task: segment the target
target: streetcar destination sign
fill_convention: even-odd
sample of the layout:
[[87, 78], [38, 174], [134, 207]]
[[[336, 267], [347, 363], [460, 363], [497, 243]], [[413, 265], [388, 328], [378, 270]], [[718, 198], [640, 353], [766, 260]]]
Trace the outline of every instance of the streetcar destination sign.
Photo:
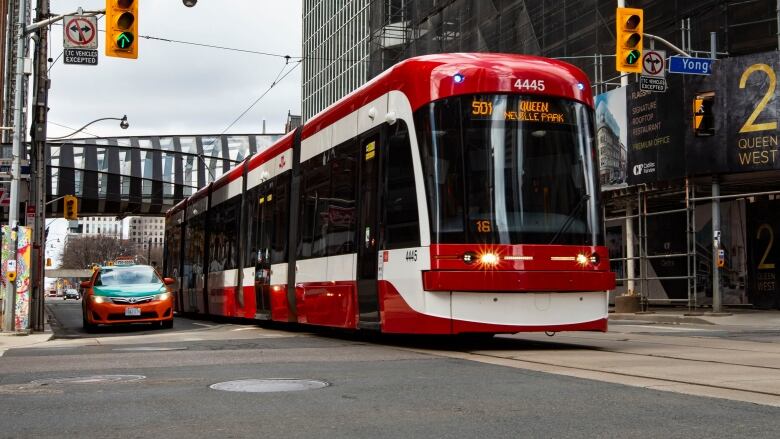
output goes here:
[[672, 73], [688, 74], [703, 75], [710, 75], [712, 70], [712, 64], [715, 60], [707, 58], [700, 58], [676, 56], [672, 56], [669, 60], [669, 72]]

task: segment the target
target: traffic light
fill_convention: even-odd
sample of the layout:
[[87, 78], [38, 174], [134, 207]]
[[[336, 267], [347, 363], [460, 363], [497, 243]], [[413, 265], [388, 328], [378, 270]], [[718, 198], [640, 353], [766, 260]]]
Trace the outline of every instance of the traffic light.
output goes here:
[[642, 66], [641, 62], [643, 45], [643, 10], [635, 8], [617, 8], [616, 15], [616, 70], [623, 72], [642, 73]]
[[694, 96], [692, 112], [693, 130], [695, 136], [703, 137], [704, 136], [711, 136], [715, 134], [714, 117], [713, 111], [714, 103], [714, 93], [708, 93]]
[[70, 195], [66, 195], [63, 197], [64, 209], [64, 218], [70, 220], [78, 220], [78, 200], [76, 196]]
[[106, 29], [105, 54], [106, 56], [137, 59], [138, 55], [137, 39], [138, 29], [138, 0], [106, 0]]

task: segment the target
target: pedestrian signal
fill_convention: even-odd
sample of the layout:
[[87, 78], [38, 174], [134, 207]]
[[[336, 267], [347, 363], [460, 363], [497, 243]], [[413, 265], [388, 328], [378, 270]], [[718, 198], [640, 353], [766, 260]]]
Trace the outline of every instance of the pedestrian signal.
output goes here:
[[642, 73], [642, 66], [641, 62], [643, 46], [643, 10], [635, 8], [617, 8], [616, 15], [616, 70], [623, 72]]
[[106, 27], [105, 56], [137, 59], [138, 55], [137, 39], [138, 29], [138, 0], [106, 0]]
[[714, 94], [711, 93], [694, 96], [693, 103], [692, 113], [693, 131], [696, 136], [711, 136], [715, 134], [713, 106], [714, 106]]

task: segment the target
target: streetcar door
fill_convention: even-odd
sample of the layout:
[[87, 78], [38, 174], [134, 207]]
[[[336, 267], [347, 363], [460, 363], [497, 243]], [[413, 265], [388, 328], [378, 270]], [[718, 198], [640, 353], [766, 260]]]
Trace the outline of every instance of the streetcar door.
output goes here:
[[253, 256], [255, 260], [255, 277], [254, 281], [256, 300], [256, 313], [258, 318], [270, 318], [270, 306], [271, 238], [274, 228], [272, 183], [269, 182], [261, 186], [256, 203], [256, 220], [255, 225], [256, 229]]
[[380, 320], [377, 283], [378, 263], [378, 212], [379, 198], [378, 183], [379, 179], [380, 141], [379, 130], [361, 137], [359, 151], [360, 174], [358, 215], [357, 222], [357, 282], [359, 319], [358, 326], [362, 328], [379, 329]]

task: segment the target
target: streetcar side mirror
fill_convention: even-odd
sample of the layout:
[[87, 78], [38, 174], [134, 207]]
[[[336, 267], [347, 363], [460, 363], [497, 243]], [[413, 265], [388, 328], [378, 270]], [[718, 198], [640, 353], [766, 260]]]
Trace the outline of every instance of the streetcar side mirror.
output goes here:
[[164, 284], [167, 285], [171, 285], [175, 283], [175, 279], [166, 277], [166, 278], [163, 279]]

